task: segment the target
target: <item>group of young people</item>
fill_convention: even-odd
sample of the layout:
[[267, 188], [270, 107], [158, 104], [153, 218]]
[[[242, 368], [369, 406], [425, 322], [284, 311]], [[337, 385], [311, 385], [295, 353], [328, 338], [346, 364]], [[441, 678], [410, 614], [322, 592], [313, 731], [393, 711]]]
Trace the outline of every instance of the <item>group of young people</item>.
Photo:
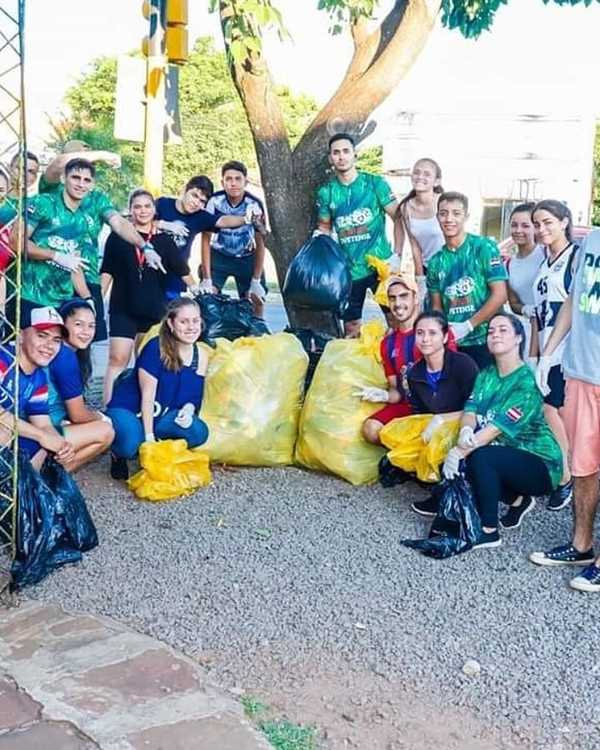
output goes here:
[[[516, 529], [540, 497], [546, 496], [548, 510], [562, 510], [575, 496], [575, 534], [571, 543], [531, 555], [532, 562], [543, 565], [586, 565], [571, 585], [582, 590], [600, 591], [600, 565], [594, 558], [592, 542], [600, 462], [600, 427], [596, 390], [600, 385], [593, 337], [584, 344], [582, 329], [588, 326], [598, 336], [596, 289], [600, 275], [600, 232], [591, 233], [581, 249], [572, 241], [572, 220], [567, 206], [553, 199], [515, 207], [511, 216], [511, 235], [517, 250], [506, 263], [493, 240], [467, 232], [469, 201], [462, 193], [442, 191], [440, 166], [429, 157], [413, 165], [411, 192], [398, 202], [384, 178], [357, 170], [353, 137], [340, 133], [329, 141], [329, 159], [334, 175], [317, 193], [318, 231], [334, 234], [348, 259], [352, 280], [350, 303], [343, 318], [347, 337], [358, 336], [367, 289], [375, 290], [378, 279], [366, 256], [387, 260], [391, 275], [387, 282], [389, 332], [380, 343], [388, 389], [362, 388], [362, 399], [382, 406], [363, 424], [364, 440], [377, 443], [383, 424], [415, 413], [434, 415], [422, 436], [425, 443], [446, 419], [461, 419], [460, 437], [446, 458], [442, 471], [448, 479], [464, 469], [471, 482], [484, 528], [477, 547], [495, 547], [502, 543], [498, 528]], [[80, 142], [52, 161], [41, 178], [39, 193], [27, 203], [27, 262], [23, 264], [18, 429], [24, 449], [38, 467], [48, 453], [73, 470], [111, 446], [113, 478], [125, 478], [142, 441], [183, 436], [194, 447], [207, 440], [207, 427], [199, 417], [208, 359], [196, 344], [203, 324], [194, 295], [220, 291], [228, 277], [234, 277], [240, 296], [250, 296], [259, 315], [265, 299], [264, 262], [265, 215], [261, 200], [247, 191], [247, 170], [240, 162], [227, 162], [221, 170], [222, 190], [216, 192], [206, 176], [191, 178], [178, 198], [155, 198], [141, 188], [131, 195], [127, 220], [115, 210], [107, 196], [94, 186], [96, 160], [114, 161], [114, 155], [88, 151]], [[83, 398], [90, 373], [89, 348], [104, 323], [103, 302], [108, 297], [110, 351], [104, 386], [105, 412], [90, 409]], [[8, 394], [15, 353], [5, 347], [0, 353], [0, 377]], [[430, 498], [412, 504], [415, 512], [432, 516], [437, 512], [439, 493], [435, 488]], [[100, 265], [98, 238], [103, 222], [111, 229]], [[202, 255], [197, 277], [189, 261], [196, 238]], [[159, 334], [139, 350], [140, 338], [159, 321]], [[1, 421], [11, 427], [10, 411], [4, 403]], [[415, 273], [401, 273], [408, 253]], [[393, 221], [393, 241], [388, 240], [387, 216]], [[135, 350], [134, 369], [126, 369]]]

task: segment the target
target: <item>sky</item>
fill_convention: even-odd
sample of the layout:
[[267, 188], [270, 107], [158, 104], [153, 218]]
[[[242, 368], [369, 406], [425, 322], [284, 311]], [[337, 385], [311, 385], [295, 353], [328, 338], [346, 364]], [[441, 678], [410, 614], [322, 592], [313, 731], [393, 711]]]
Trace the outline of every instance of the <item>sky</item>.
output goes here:
[[[545, 6], [541, 0], [512, 0], [498, 12], [494, 29], [476, 41], [462, 39], [460, 34], [437, 27], [408, 77], [374, 116], [383, 131], [393, 112], [405, 109], [445, 113], [468, 108], [491, 112], [549, 113], [591, 111], [600, 114], [598, 83], [600, 79], [600, 57], [597, 53], [600, 3], [590, 8]], [[47, 113], [55, 115], [64, 109], [63, 94], [96, 56], [117, 55], [139, 47], [147, 27], [141, 13], [141, 0], [28, 0], [26, 24], [26, 69], [29, 142], [38, 148], [48, 133]], [[325, 102], [334, 91], [351, 57], [351, 44], [344, 36], [329, 37], [325, 13], [316, 11], [317, 0], [277, 0], [294, 42], [283, 44], [271, 37], [266, 41], [266, 53], [277, 81], [313, 95], [318, 101]], [[213, 35], [219, 47], [223, 47], [217, 17], [207, 13], [208, 0], [190, 0], [190, 36]]]

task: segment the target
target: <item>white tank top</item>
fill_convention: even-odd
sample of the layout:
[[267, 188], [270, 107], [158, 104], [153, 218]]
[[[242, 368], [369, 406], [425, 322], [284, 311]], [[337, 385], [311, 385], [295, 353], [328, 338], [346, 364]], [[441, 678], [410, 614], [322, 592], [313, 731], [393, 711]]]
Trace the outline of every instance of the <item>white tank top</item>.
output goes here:
[[414, 218], [408, 214], [410, 231], [419, 244], [422, 252], [422, 262], [426, 266], [434, 255], [441, 249], [445, 241], [436, 216], [431, 217], [426, 219]]
[[523, 259], [516, 256], [510, 258], [508, 265], [509, 286], [519, 297], [523, 304], [532, 305], [535, 303], [533, 285], [538, 272], [545, 259], [545, 251], [543, 245], [537, 245], [529, 255]]

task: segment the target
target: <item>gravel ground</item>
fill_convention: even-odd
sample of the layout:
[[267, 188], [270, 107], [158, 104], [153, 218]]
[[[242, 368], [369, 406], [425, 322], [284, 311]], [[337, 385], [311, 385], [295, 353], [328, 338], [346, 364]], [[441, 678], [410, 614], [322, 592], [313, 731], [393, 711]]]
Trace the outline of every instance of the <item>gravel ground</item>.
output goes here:
[[[106, 458], [78, 475], [100, 533], [101, 545], [79, 566], [59, 571], [27, 594], [79, 610], [109, 615], [171, 643], [201, 660], [221, 683], [238, 691], [260, 694], [299, 720], [315, 720], [324, 731], [324, 747], [400, 748], [422, 746], [401, 738], [443, 727], [435, 744], [441, 748], [530, 748], [591, 750], [600, 746], [600, 704], [595, 701], [600, 671], [600, 656], [595, 653], [600, 631], [595, 615], [599, 599], [569, 590], [566, 583], [574, 571], [536, 568], [526, 561], [526, 552], [567, 539], [571, 511], [554, 514], [539, 509], [527, 518], [522, 529], [505, 534], [502, 548], [476, 551], [445, 561], [433, 561], [399, 545], [399, 538], [422, 536], [428, 526], [407, 507], [411, 499], [425, 494], [411, 485], [393, 489], [353, 487], [340, 480], [295, 469], [215, 469], [213, 485], [182, 501], [154, 505], [135, 501], [123, 486], [109, 479]], [[470, 678], [461, 671], [468, 658], [478, 660], [482, 673]], [[412, 731], [406, 715], [414, 710]]]

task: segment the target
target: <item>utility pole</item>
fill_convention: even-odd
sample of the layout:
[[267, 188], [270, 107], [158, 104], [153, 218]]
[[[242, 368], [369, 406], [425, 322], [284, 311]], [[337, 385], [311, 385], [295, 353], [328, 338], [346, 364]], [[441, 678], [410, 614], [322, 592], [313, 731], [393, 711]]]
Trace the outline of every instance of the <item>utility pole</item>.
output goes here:
[[165, 55], [165, 22], [166, 4], [165, 0], [147, 0], [144, 4], [144, 16], [148, 18], [150, 27], [145, 50], [147, 57], [145, 123], [144, 138], [144, 187], [156, 196], [160, 193], [162, 186], [162, 176], [165, 120], [165, 80], [167, 65], [167, 59]]

